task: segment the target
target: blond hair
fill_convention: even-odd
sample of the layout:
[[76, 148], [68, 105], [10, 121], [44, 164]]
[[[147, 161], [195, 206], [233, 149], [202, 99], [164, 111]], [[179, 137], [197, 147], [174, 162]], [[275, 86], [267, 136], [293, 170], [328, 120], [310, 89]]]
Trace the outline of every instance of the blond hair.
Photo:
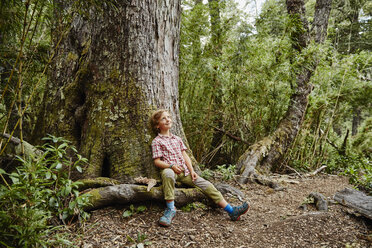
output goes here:
[[159, 129], [157, 127], [158, 123], [159, 125], [159, 121], [161, 117], [161, 116], [164, 112], [168, 112], [169, 114], [169, 111], [165, 109], [159, 109], [154, 112], [153, 113], [150, 120], [151, 126], [153, 130], [155, 133], [159, 133]]

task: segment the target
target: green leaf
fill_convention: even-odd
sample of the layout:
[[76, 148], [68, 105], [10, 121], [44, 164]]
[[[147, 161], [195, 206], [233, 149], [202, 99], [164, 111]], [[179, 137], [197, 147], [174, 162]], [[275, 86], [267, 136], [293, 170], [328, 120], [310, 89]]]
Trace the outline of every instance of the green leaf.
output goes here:
[[122, 216], [126, 218], [127, 217], [128, 217], [132, 216], [133, 212], [129, 210], [128, 210], [124, 211], [124, 212]]
[[130, 205], [130, 209], [133, 213], [135, 210], [135, 208], [133, 204]]
[[62, 214], [62, 219], [64, 220], [68, 218], [69, 216], [69, 214], [67, 210], [64, 210]]
[[137, 208], [137, 212], [143, 212], [147, 210], [147, 207], [142, 205]]
[[52, 175], [51, 172], [47, 171], [49, 172], [46, 172], [45, 177], [46, 179], [50, 179]]
[[55, 197], [51, 197], [49, 200], [49, 206], [52, 207], [58, 207], [58, 203]]
[[83, 172], [82, 168], [80, 166], [76, 166], [77, 171], [81, 173]]
[[135, 240], [128, 235], [127, 236], [127, 240], [130, 242], [135, 242]]
[[0, 174], [6, 174], [6, 172], [2, 169], [0, 169]]
[[59, 170], [62, 168], [62, 163], [58, 162], [56, 166], [56, 169]]
[[68, 144], [66, 143], [62, 143], [58, 148], [58, 149], [62, 149], [68, 146]]

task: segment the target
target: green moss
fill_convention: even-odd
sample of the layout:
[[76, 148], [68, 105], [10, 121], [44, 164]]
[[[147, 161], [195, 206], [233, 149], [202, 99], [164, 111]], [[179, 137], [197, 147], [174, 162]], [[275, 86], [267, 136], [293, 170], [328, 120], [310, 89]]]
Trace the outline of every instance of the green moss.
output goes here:
[[101, 194], [100, 193], [100, 189], [94, 189], [90, 191], [89, 192], [90, 195], [89, 200], [89, 205], [93, 206], [97, 205], [96, 203], [100, 201], [102, 198]]
[[79, 57], [78, 56], [77, 54], [70, 52], [69, 52], [67, 56], [67, 63], [69, 63], [77, 61]]
[[91, 44], [91, 39], [87, 39], [89, 40], [83, 42], [82, 45], [84, 47], [82, 53], [82, 55], [84, 55], [89, 51]]
[[78, 181], [82, 183], [83, 184], [79, 185], [79, 190], [90, 188], [95, 188], [109, 186], [116, 185], [120, 184], [120, 182], [114, 179], [105, 177], [96, 177], [98, 178], [85, 179]]

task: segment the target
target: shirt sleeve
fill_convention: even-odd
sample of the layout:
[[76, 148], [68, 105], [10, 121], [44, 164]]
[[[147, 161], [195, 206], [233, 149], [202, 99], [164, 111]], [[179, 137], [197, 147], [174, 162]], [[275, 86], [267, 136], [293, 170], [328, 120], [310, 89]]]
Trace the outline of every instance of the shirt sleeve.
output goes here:
[[161, 144], [154, 139], [152, 143], [152, 155], [153, 159], [159, 158], [163, 157], [163, 153], [161, 148]]
[[181, 138], [179, 138], [180, 146], [181, 151], [184, 151], [189, 149], [185, 146], [185, 145]]

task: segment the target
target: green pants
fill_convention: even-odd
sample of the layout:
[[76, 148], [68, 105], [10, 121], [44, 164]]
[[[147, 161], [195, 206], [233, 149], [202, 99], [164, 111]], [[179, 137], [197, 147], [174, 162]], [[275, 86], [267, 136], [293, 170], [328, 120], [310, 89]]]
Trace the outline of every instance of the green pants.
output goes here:
[[173, 170], [169, 168], [161, 170], [161, 174], [163, 187], [164, 196], [165, 200], [174, 200], [175, 196], [174, 192], [175, 188], [175, 182], [177, 181], [182, 183], [191, 187], [195, 187], [199, 189], [208, 197], [216, 203], [216, 204], [223, 200], [222, 194], [215, 188], [213, 184], [201, 177], [199, 177], [193, 182], [191, 175], [185, 176], [183, 172], [180, 174], [175, 174]]

